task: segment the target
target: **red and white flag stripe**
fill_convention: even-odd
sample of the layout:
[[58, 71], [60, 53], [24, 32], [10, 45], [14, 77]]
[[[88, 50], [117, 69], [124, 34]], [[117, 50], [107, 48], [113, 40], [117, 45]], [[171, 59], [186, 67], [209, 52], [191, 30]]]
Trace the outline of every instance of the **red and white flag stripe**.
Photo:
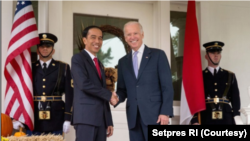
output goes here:
[[11, 37], [8, 48], [6, 61], [5, 66], [4, 74], [7, 82], [5, 97], [4, 102], [4, 113], [17, 120], [27, 125], [32, 132], [34, 125], [34, 115], [33, 94], [33, 90], [31, 64], [31, 56], [30, 47], [31, 47], [40, 43], [38, 35], [36, 22], [33, 11], [33, 8], [30, 1], [18, 1], [17, 4], [11, 32]]
[[186, 20], [185, 34], [184, 49], [183, 60], [182, 81], [181, 103], [180, 108], [180, 124], [189, 124], [194, 114], [206, 109], [205, 104], [205, 100], [204, 89], [202, 72], [201, 61], [200, 47], [199, 36], [197, 21], [196, 16], [196, 12], [195, 1], [188, 1], [187, 15]]

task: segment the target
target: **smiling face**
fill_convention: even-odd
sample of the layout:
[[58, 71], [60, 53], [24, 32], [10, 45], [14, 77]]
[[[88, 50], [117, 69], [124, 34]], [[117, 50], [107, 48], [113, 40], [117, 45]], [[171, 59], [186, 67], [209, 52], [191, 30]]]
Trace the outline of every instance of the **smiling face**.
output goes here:
[[139, 24], [137, 23], [130, 23], [126, 25], [125, 24], [124, 31], [125, 41], [128, 43], [132, 50], [137, 51], [139, 49], [143, 42], [144, 34]]
[[96, 55], [100, 49], [102, 45], [103, 39], [102, 31], [100, 29], [96, 28], [93, 28], [89, 29], [86, 39], [84, 36], [83, 41], [85, 45], [85, 49], [89, 51], [89, 52], [95, 56], [96, 56]]

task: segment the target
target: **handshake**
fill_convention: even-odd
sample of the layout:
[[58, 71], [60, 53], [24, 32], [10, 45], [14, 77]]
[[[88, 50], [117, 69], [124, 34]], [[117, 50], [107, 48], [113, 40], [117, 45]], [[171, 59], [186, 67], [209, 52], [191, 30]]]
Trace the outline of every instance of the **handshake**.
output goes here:
[[110, 100], [110, 104], [114, 106], [118, 103], [119, 99], [116, 93], [117, 92], [112, 92], [112, 95]]

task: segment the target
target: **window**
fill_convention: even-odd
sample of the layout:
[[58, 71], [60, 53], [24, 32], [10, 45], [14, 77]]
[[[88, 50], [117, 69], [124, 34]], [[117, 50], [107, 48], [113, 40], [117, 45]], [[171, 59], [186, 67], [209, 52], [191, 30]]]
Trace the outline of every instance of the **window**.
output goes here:
[[170, 22], [171, 40], [171, 65], [172, 79], [174, 90], [174, 100], [180, 101], [181, 94], [182, 76], [182, 72], [183, 56], [184, 42], [185, 30], [186, 16], [186, 12], [176, 11], [171, 11], [170, 14]]

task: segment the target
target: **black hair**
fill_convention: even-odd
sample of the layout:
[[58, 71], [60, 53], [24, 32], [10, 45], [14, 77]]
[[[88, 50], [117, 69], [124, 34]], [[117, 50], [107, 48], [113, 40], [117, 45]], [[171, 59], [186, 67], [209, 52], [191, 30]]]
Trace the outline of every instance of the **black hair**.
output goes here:
[[100, 28], [100, 27], [93, 25], [87, 27], [83, 30], [82, 35], [83, 36], [81, 37], [86, 38], [90, 29], [95, 28], [100, 29], [102, 31]]

